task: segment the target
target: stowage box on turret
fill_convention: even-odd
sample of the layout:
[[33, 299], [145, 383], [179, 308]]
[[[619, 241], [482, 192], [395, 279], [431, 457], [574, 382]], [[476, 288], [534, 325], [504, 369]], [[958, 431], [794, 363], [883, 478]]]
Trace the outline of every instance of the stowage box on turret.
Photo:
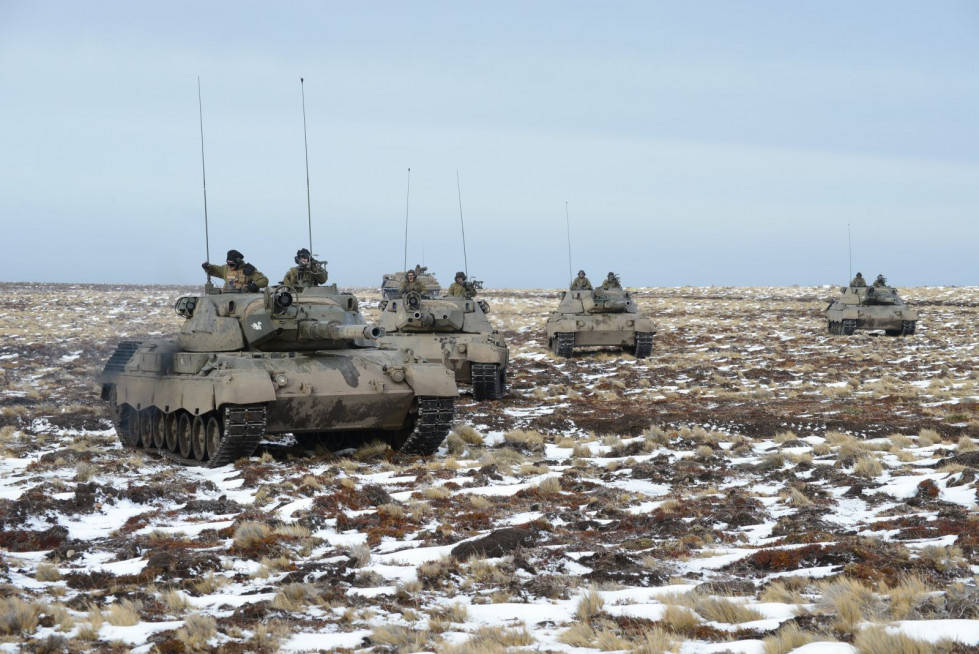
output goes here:
[[425, 298], [416, 293], [410, 293], [405, 296], [382, 302], [379, 324], [386, 332], [379, 340], [379, 346], [395, 348], [421, 357], [430, 362], [438, 362], [453, 370], [457, 383], [472, 384], [475, 400], [498, 399], [505, 393], [508, 350], [501, 335], [493, 327], [486, 315], [489, 309], [488, 304], [470, 297], [448, 296], [435, 299]]
[[546, 327], [549, 348], [560, 357], [571, 357], [574, 347], [593, 346], [619, 346], [631, 352], [639, 359], [648, 357], [652, 351], [653, 336], [656, 332], [652, 320], [640, 313], [630, 293], [620, 288], [598, 289], [592, 290], [578, 290], [562, 291], [560, 304], [547, 320]]
[[873, 286], [855, 286], [841, 287], [839, 295], [831, 300], [825, 311], [827, 319], [829, 333], [837, 335], [851, 335], [857, 330], [884, 330], [886, 335], [891, 336], [913, 335], [916, 330], [917, 312], [907, 306], [899, 296], [895, 288], [883, 284]]
[[308, 288], [300, 295], [286, 285], [268, 289], [263, 293], [218, 293], [180, 297], [174, 308], [186, 320], [176, 339], [121, 342], [101, 373], [102, 397], [109, 402], [118, 435], [125, 446], [157, 450], [178, 461], [216, 467], [249, 455], [266, 435], [292, 433], [307, 440], [319, 439], [327, 446], [354, 435], [383, 438], [399, 451], [426, 455], [435, 452], [448, 433], [453, 414], [453, 402], [458, 393], [451, 371], [396, 350], [382, 350], [373, 346], [384, 330], [365, 324], [355, 297], [330, 286]]

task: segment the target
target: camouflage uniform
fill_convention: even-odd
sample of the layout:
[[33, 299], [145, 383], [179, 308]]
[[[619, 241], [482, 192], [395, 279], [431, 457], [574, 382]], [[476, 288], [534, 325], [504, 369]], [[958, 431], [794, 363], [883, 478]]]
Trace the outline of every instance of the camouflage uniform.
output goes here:
[[400, 287], [400, 293], [402, 296], [412, 292], [416, 292], [423, 295], [427, 292], [425, 285], [417, 279], [410, 281], [406, 278], [402, 283]]
[[295, 266], [289, 269], [284, 278], [282, 283], [293, 287], [300, 288], [315, 286], [325, 283], [328, 278], [328, 273], [319, 263], [315, 263], [300, 270], [299, 266]]
[[856, 276], [853, 279], [850, 284], [851, 287], [866, 287], [866, 281], [862, 274], [858, 272]]
[[602, 284], [601, 288], [605, 290], [612, 288], [621, 289], [621, 284], [618, 278], [611, 274]]
[[874, 287], [886, 287], [887, 284], [886, 280], [882, 274], [879, 274], [873, 284]]
[[225, 289], [247, 289], [248, 283], [253, 283], [260, 289], [265, 288], [268, 284], [268, 278], [254, 267], [253, 265], [246, 263], [236, 269], [232, 269], [227, 264], [218, 266], [207, 263], [205, 269], [208, 275], [214, 276], [225, 280]]
[[580, 276], [575, 278], [572, 282], [570, 286], [570, 290], [592, 290], [593, 286], [587, 277], [582, 277]]

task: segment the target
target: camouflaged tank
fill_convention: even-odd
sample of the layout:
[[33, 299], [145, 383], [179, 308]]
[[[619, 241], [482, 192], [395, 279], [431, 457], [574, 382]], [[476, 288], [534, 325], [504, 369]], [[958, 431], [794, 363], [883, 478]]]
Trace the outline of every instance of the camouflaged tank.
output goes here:
[[419, 356], [430, 362], [438, 362], [453, 371], [457, 382], [472, 385], [474, 398], [478, 401], [502, 398], [506, 389], [506, 368], [508, 361], [508, 349], [502, 337], [488, 320], [489, 304], [469, 297], [447, 296], [436, 298], [426, 298], [417, 293], [409, 293], [402, 297], [382, 301], [378, 323], [386, 333], [379, 340], [379, 347], [399, 349], [409, 355]]
[[570, 357], [575, 347], [594, 346], [618, 346], [641, 359], [648, 357], [652, 351], [653, 336], [656, 332], [652, 320], [640, 313], [630, 293], [620, 288], [601, 289], [591, 290], [577, 290], [561, 291], [560, 304], [547, 320], [546, 327], [549, 348], [558, 356]]
[[836, 335], [851, 335], [857, 330], [884, 330], [886, 335], [891, 336], [913, 335], [916, 330], [917, 312], [907, 306], [899, 296], [895, 288], [885, 285], [878, 286], [849, 286], [840, 288], [840, 294], [832, 299], [825, 310], [829, 333]]
[[[381, 294], [384, 299], [392, 299], [399, 296], [401, 292], [401, 287], [406, 275], [406, 271], [402, 271], [396, 273], [388, 274], [384, 274], [382, 279]], [[425, 295], [428, 297], [439, 297], [441, 293], [441, 287], [433, 273], [427, 272], [427, 267], [416, 265], [414, 269], [416, 279], [424, 284], [426, 291]]]
[[257, 293], [217, 292], [179, 298], [174, 308], [185, 320], [176, 338], [121, 342], [101, 374], [102, 398], [108, 401], [118, 436], [125, 447], [155, 450], [179, 462], [216, 467], [250, 455], [266, 436], [291, 433], [305, 442], [318, 441], [328, 447], [373, 438], [384, 439], [398, 451], [426, 455], [434, 453], [448, 433], [453, 415], [453, 402], [458, 393], [453, 375], [443, 367], [395, 350], [380, 350], [374, 345], [384, 330], [365, 324], [354, 295], [338, 292], [335, 285], [307, 288], [300, 294], [283, 285]]

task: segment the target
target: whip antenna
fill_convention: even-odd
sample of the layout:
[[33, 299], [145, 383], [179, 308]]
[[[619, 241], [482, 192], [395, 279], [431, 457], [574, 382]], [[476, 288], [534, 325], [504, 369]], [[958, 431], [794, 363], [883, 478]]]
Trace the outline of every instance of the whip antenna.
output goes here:
[[574, 279], [574, 276], [572, 272], [571, 244], [570, 233], [570, 225], [568, 209], [568, 203], [566, 200], [566, 227], [567, 231], [568, 251], [569, 278]]
[[[199, 115], [201, 146], [202, 170], [203, 193], [205, 228], [206, 261], [210, 262], [209, 251], [209, 236], [207, 208], [206, 189], [206, 179], [204, 149], [204, 136], [203, 129], [202, 106], [200, 79], [198, 75], [197, 81], [198, 85], [199, 107]], [[207, 272], [207, 285], [211, 286], [211, 275]]]
[[308, 147], [306, 123], [305, 101], [304, 94], [304, 78], [300, 78], [301, 84], [303, 119], [305, 158], [306, 172], [307, 200], [308, 225], [309, 235], [309, 246], [310, 256], [312, 257], [313, 248], [311, 230], [311, 214], [310, 191], [309, 175], [308, 156]]
[[410, 174], [411, 170], [409, 166], [407, 177], [406, 207], [405, 229], [404, 248], [404, 265], [403, 270], [407, 270], [407, 260], [408, 238], [408, 222], [409, 210], [410, 188]]
[[458, 169], [457, 172], [457, 186], [459, 203], [460, 221], [462, 229], [462, 236], [464, 260], [464, 270], [468, 279], [468, 267], [466, 249], [466, 243], [464, 225], [462, 204], [461, 195], [461, 187]]
[[849, 260], [849, 276], [852, 280], [852, 241], [850, 229], [850, 223], [848, 223], [848, 238]]

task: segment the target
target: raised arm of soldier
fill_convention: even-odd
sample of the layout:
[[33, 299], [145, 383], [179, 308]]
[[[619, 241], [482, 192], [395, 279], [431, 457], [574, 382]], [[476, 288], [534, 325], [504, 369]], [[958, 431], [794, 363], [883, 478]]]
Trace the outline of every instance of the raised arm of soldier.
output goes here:
[[592, 290], [593, 288], [591, 283], [587, 278], [584, 270], [579, 270], [576, 278], [572, 282], [570, 286], [570, 290]]
[[614, 272], [609, 272], [606, 280], [602, 284], [602, 288], [607, 290], [611, 288], [621, 289], [621, 284], [619, 279]]
[[873, 284], [874, 287], [883, 287], [887, 286], [887, 282], [885, 278], [882, 274], [878, 274], [878, 275]]
[[308, 249], [304, 248], [298, 250], [294, 260], [297, 265], [289, 269], [283, 279], [283, 284], [297, 288], [302, 288], [324, 284], [327, 280], [328, 274], [322, 263], [313, 259]]
[[465, 283], [467, 277], [464, 272], [461, 271], [456, 273], [454, 282], [448, 287], [447, 296], [452, 297], [470, 297], [476, 294], [475, 288], [468, 292]]
[[226, 265], [216, 266], [207, 262], [202, 263], [202, 267], [208, 275], [215, 276], [225, 280], [225, 290], [246, 290], [252, 292], [256, 292], [268, 285], [268, 278], [260, 272], [251, 264], [245, 262], [242, 253], [233, 249], [227, 252]]

